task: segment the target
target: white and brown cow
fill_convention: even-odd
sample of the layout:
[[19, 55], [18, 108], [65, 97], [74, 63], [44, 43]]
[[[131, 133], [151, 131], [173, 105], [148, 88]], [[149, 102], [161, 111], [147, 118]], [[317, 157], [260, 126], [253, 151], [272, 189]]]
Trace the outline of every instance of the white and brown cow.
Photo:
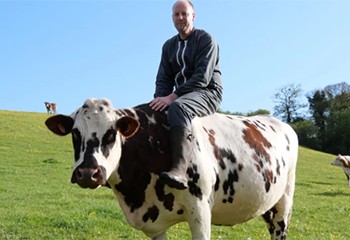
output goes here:
[[48, 113], [55, 114], [56, 112], [56, 103], [44, 102], [47, 112]]
[[338, 155], [334, 161], [333, 160], [332, 165], [340, 167], [342, 167], [347, 178], [348, 182], [348, 186], [350, 187], [350, 156], [343, 156], [339, 154]]
[[196, 142], [196, 147], [192, 154], [191, 163], [187, 170], [189, 188], [184, 190], [170, 188], [159, 181], [158, 174], [170, 168], [169, 128], [166, 118], [166, 114], [152, 111], [147, 104], [128, 109], [114, 109], [108, 100], [87, 99], [83, 106], [69, 116], [61, 115], [52, 116], [46, 120], [47, 127], [54, 133], [62, 136], [71, 133], [73, 139], [75, 166], [71, 181], [84, 188], [96, 188], [100, 186], [110, 186], [116, 196], [128, 222], [135, 228], [140, 230], [153, 239], [166, 239], [166, 230], [171, 226], [182, 221], [188, 221], [193, 239], [210, 239], [211, 224], [224, 225], [233, 225], [245, 222], [258, 216], [262, 216], [266, 222], [272, 239], [286, 239], [287, 230], [291, 215], [295, 182], [295, 173], [298, 151], [298, 139], [291, 127], [271, 117], [266, 116], [242, 117], [220, 114], [194, 119], [192, 129]]

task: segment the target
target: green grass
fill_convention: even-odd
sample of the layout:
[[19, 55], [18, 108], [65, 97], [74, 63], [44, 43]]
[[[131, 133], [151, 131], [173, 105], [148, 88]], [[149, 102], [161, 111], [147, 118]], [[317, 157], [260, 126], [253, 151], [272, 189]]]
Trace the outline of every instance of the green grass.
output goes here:
[[[44, 124], [47, 114], [4, 111], [0, 111], [0, 239], [147, 239], [142, 232], [132, 229], [127, 223], [111, 190], [106, 188], [100, 188], [96, 190], [86, 190], [70, 183], [70, 178], [73, 165], [73, 151], [70, 137], [57, 137], [47, 130]], [[288, 238], [297, 240], [304, 239], [350, 239], [350, 230], [348, 226], [350, 218], [350, 189], [347, 185], [346, 179], [341, 169], [329, 165], [335, 156], [300, 147], [294, 208]], [[259, 218], [246, 223], [232, 227], [212, 226], [212, 239], [269, 239], [269, 235], [264, 222]], [[187, 223], [182, 223], [172, 227], [168, 233], [168, 239], [190, 239], [190, 232]]]

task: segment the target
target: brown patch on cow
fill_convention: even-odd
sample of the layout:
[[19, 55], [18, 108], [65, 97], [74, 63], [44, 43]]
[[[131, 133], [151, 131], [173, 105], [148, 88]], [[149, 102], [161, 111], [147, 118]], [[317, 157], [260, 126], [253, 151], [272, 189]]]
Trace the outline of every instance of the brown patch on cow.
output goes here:
[[215, 142], [215, 131], [211, 129], [209, 130], [208, 130], [205, 128], [203, 128], [208, 135], [208, 138], [210, 143], [213, 147], [213, 152], [215, 157], [218, 161], [222, 161], [222, 156], [220, 151], [219, 148]]
[[258, 172], [262, 171], [261, 170], [260, 166], [257, 164], [255, 164], [255, 166]]
[[255, 125], [252, 124], [247, 121], [243, 121], [247, 128], [243, 130], [243, 137], [245, 141], [251, 148], [255, 150], [255, 153], [259, 156], [263, 156], [267, 162], [271, 163], [270, 159], [270, 155], [267, 153], [266, 148], [271, 148], [272, 146], [270, 142], [265, 138]]
[[277, 158], [276, 160], [276, 166], [277, 164], [276, 168], [276, 172], [279, 176], [280, 174], [280, 164]]
[[208, 135], [208, 139], [213, 148], [213, 153], [215, 157], [218, 161], [219, 165], [222, 169], [226, 169], [226, 165], [225, 164], [224, 159], [227, 159], [233, 163], [236, 163], [236, 158], [232, 151], [233, 150], [220, 148], [216, 143], [215, 132], [213, 129], [208, 130], [204, 126], [203, 129]]
[[350, 162], [345, 159], [340, 159], [341, 163], [342, 161], [343, 167], [348, 168], [350, 168]]
[[265, 170], [263, 173], [263, 175], [265, 183], [265, 189], [267, 193], [270, 189], [272, 183], [275, 183], [276, 180], [274, 180], [273, 172], [270, 170]]
[[153, 221], [151, 222], [155, 222], [159, 215], [159, 209], [155, 206], [148, 208], [147, 212], [143, 215], [143, 221], [146, 222], [150, 219]]
[[243, 165], [241, 164], [238, 165], [238, 170], [241, 171], [243, 170]]

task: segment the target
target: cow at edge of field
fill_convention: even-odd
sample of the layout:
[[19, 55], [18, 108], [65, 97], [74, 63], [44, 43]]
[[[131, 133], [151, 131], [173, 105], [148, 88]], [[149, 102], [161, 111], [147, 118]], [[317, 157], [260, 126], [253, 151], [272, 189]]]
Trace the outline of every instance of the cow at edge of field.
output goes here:
[[348, 182], [348, 186], [350, 187], [350, 156], [343, 156], [339, 154], [338, 155], [334, 161], [332, 163], [333, 167], [334, 166], [342, 167], [347, 178]]
[[53, 133], [63, 136], [71, 133], [73, 142], [75, 163], [71, 181], [81, 187], [94, 189], [100, 186], [107, 186], [111, 187], [127, 220], [131, 226], [142, 231], [152, 239], [166, 239], [166, 230], [171, 226], [182, 221], [187, 221], [191, 229], [192, 239], [210, 240], [211, 225], [233, 225], [246, 222], [260, 215], [266, 222], [272, 239], [286, 239], [292, 209], [295, 184], [295, 175], [298, 151], [298, 141], [297, 136], [290, 126], [272, 117], [266, 116], [243, 117], [216, 113], [210, 116], [193, 119], [192, 130], [196, 146], [191, 155], [191, 162], [187, 170], [188, 188], [184, 190], [173, 189], [159, 181], [159, 173], [169, 170], [171, 165], [169, 138], [169, 129], [165, 113], [155, 112], [146, 104], [126, 109], [114, 109], [108, 99], [87, 99], [83, 106], [69, 116], [57, 115], [48, 118], [45, 123]]
[[56, 103], [54, 103], [44, 102], [47, 112], [48, 113], [55, 114], [56, 112]]

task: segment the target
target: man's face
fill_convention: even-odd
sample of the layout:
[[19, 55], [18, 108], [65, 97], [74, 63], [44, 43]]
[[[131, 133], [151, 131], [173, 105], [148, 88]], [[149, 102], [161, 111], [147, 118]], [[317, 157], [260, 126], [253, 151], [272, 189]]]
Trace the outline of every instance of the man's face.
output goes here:
[[179, 1], [181, 2], [176, 3], [173, 8], [173, 14], [172, 16], [175, 28], [176, 28], [180, 35], [189, 35], [193, 28], [193, 23], [195, 16], [193, 9], [189, 3]]

